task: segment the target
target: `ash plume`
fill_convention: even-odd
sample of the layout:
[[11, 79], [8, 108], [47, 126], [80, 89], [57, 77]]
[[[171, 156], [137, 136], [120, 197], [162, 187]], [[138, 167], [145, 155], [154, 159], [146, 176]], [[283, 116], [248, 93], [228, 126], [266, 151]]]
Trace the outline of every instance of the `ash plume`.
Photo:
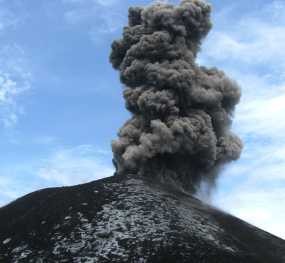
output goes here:
[[113, 42], [110, 59], [114, 68], [120, 71], [121, 82], [125, 85], [124, 94], [127, 109], [132, 113], [131, 119], [126, 122], [119, 132], [118, 139], [111, 143], [118, 175], [131, 174], [137, 174], [151, 178], [155, 177], [162, 182], [174, 185], [188, 191], [196, 191], [202, 182], [214, 182], [221, 168], [225, 163], [238, 159], [242, 149], [242, 141], [230, 131], [233, 113], [235, 106], [240, 100], [241, 93], [237, 84], [218, 69], [199, 66], [195, 61], [201, 42], [211, 29], [210, 15], [211, 11], [210, 5], [201, 0], [184, 0], [177, 6], [162, 3], [158, 3], [144, 8], [132, 6], [129, 10], [129, 24], [124, 29], [122, 39]]

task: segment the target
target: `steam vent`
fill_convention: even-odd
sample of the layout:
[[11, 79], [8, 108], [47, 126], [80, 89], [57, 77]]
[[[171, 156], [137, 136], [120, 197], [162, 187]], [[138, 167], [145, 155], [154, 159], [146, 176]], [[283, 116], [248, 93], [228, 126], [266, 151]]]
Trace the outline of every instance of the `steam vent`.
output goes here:
[[202, 182], [212, 188], [221, 168], [227, 163], [239, 158], [242, 148], [242, 141], [230, 131], [233, 113], [241, 95], [238, 85], [221, 71], [215, 68], [205, 68], [195, 62], [201, 43], [211, 28], [210, 13], [212, 8], [206, 2], [199, 0], [184, 0], [177, 6], [159, 3], [146, 7], [130, 7], [129, 12], [129, 24], [124, 28], [122, 39], [113, 42], [110, 59], [113, 67], [119, 71], [127, 108], [131, 113], [131, 117], [120, 130], [117, 139], [112, 142], [113, 158], [116, 169], [115, 174], [111, 177], [77, 186], [45, 189], [27, 195], [0, 209], [0, 263], [47, 263], [51, 262], [100, 263], [116, 262], [141, 263], [285, 263], [285, 241], [255, 227], [239, 219], [206, 204], [194, 197]]

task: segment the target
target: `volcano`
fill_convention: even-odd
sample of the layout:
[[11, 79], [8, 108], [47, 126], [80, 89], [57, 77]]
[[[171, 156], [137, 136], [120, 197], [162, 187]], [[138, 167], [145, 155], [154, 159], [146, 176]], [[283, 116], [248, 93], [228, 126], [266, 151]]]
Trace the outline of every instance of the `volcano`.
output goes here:
[[110, 60], [114, 68], [119, 71], [121, 81], [124, 86], [124, 98], [131, 117], [120, 130], [117, 139], [112, 142], [113, 157], [116, 173], [111, 177], [78, 186], [47, 189], [35, 192], [23, 197], [0, 209], [0, 262], [6, 263], [47, 262], [103, 263], [114, 262], [141, 263], [285, 263], [285, 241], [261, 230], [241, 220], [200, 201], [195, 196], [200, 186], [205, 183], [210, 190], [224, 165], [239, 158], [243, 147], [242, 141], [230, 130], [234, 111], [240, 99], [241, 93], [239, 86], [221, 70], [203, 67], [195, 62], [202, 42], [212, 27], [210, 19], [211, 6], [203, 0], [183, 0], [176, 6], [161, 2], [145, 7], [130, 7], [129, 12], [129, 21], [123, 32], [123, 37], [113, 42]]
[[285, 262], [285, 241], [259, 229], [239, 219], [205, 204], [192, 196], [161, 185], [143, 177], [131, 175], [125, 176], [115, 176], [77, 186], [47, 189], [32, 193], [21, 198], [0, 209], [0, 262], [94, 262], [173, 263], [177, 262], [200, 263], [280, 263]]

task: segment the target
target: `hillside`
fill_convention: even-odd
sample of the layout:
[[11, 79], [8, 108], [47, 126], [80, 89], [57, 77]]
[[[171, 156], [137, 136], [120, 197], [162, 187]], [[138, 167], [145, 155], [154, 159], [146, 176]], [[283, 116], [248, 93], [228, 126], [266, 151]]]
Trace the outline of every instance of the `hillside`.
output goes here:
[[285, 241], [267, 233], [232, 216], [205, 204], [191, 196], [168, 189], [142, 178], [133, 176], [115, 176], [86, 184], [70, 187], [47, 189], [32, 193], [0, 209], [0, 262], [132, 262], [165, 263], [169, 262], [222, 263], [236, 262], [259, 263], [278, 263], [285, 262]]

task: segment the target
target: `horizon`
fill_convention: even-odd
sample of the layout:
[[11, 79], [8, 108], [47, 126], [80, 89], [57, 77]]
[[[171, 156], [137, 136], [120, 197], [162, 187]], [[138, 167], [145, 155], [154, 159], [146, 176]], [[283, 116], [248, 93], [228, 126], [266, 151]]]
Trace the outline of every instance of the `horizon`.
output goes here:
[[[125, 108], [119, 76], [109, 63], [110, 45], [113, 40], [120, 38], [123, 26], [127, 23], [127, 11], [129, 6], [138, 5], [146, 5], [152, 2], [143, 0], [126, 0], [123, 4], [116, 0], [84, 0], [28, 1], [0, 1], [0, 36], [2, 43], [0, 50], [3, 59], [0, 63], [0, 126], [2, 153], [0, 160], [0, 207], [25, 194], [43, 188], [77, 184], [99, 179], [112, 175], [114, 171], [112, 163], [111, 140], [117, 138], [117, 132], [130, 115]], [[285, 238], [285, 231], [282, 227], [285, 219], [285, 165], [285, 138], [283, 134], [285, 130], [282, 113], [285, 109], [285, 77], [284, 73], [285, 53], [282, 48], [285, 29], [285, 21], [284, 17], [285, 5], [282, 1], [269, 1], [255, 0], [248, 3], [244, 0], [230, 4], [226, 1], [209, 1], [213, 7], [212, 15], [213, 29], [205, 40], [198, 58], [199, 64], [206, 66], [215, 66], [237, 81], [242, 89], [242, 100], [237, 106], [233, 124], [233, 131], [242, 138], [245, 146], [240, 160], [227, 165], [221, 173], [211, 203], [222, 209], [281, 238]], [[168, 1], [175, 4], [180, 1]]]

